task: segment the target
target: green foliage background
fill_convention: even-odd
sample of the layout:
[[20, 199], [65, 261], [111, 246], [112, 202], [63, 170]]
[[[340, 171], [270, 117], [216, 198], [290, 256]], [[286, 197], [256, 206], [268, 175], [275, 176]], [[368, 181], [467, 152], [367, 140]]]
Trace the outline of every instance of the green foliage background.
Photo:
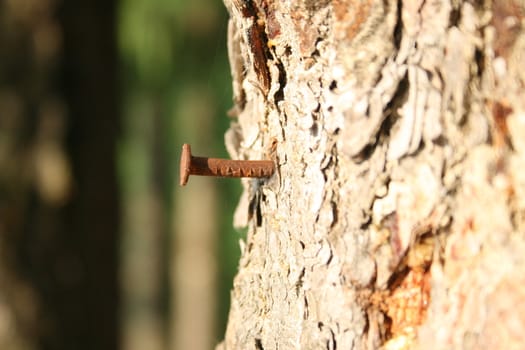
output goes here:
[[[225, 112], [231, 107], [231, 80], [226, 48], [227, 13], [222, 2], [215, 0], [120, 0], [118, 24], [123, 100], [123, 127], [119, 150], [119, 168], [124, 199], [124, 226], [122, 250], [124, 261], [142, 261], [146, 265], [153, 256], [141, 253], [141, 249], [156, 243], [150, 239], [146, 242], [142, 231], [150, 229], [135, 213], [142, 210], [133, 207], [133, 203], [146, 206], [148, 196], [157, 196], [161, 213], [157, 217], [161, 222], [154, 226], [162, 232], [158, 235], [161, 258], [158, 270], [161, 292], [156, 300], [148, 300], [150, 306], [138, 305], [144, 301], [127, 298], [123, 307], [124, 318], [132, 313], [135, 307], [150, 307], [158, 309], [166, 323], [170, 318], [172, 296], [177, 292], [169, 282], [169, 265], [173, 236], [178, 233], [173, 231], [175, 197], [178, 192], [178, 159], [182, 143], [190, 143], [195, 153], [226, 157], [223, 136], [230, 122]], [[220, 203], [219, 210], [220, 223], [216, 258], [219, 271], [217, 297], [216, 339], [220, 339], [224, 331], [229, 305], [229, 294], [239, 255], [238, 240], [240, 234], [232, 229], [232, 216], [241, 190], [237, 180], [219, 181], [217, 183]], [[124, 292], [140, 282], [128, 286], [124, 280]]]

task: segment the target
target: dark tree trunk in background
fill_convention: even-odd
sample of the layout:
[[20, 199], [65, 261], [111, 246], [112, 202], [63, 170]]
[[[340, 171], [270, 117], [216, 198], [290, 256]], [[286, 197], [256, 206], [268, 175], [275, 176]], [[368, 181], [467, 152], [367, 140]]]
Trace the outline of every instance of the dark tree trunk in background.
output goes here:
[[115, 1], [80, 1], [54, 2], [0, 1], [0, 278], [0, 349], [117, 349], [119, 344], [118, 309], [118, 233], [119, 213], [115, 150], [119, 119], [116, 68]]
[[118, 191], [116, 180], [116, 144], [119, 120], [117, 79], [116, 18], [116, 2], [103, 0], [82, 0], [73, 2], [65, 0], [62, 14], [64, 33], [64, 91], [70, 119], [68, 141], [68, 146], [72, 161], [75, 184], [71, 205], [67, 208], [64, 219], [69, 227], [64, 238], [71, 239], [72, 247], [82, 265], [80, 283], [73, 287], [71, 297], [64, 300], [59, 310], [58, 320], [61, 325], [61, 334], [70, 334], [65, 339], [68, 348], [103, 349], [117, 349], [119, 335], [118, 318], [118, 226], [119, 222]]

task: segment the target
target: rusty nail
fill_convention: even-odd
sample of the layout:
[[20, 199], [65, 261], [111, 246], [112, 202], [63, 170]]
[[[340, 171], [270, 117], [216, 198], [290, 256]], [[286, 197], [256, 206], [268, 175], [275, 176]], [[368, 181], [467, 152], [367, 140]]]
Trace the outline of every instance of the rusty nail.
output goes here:
[[189, 144], [182, 145], [182, 152], [180, 160], [180, 185], [183, 186], [187, 183], [189, 175], [227, 177], [269, 177], [275, 172], [275, 165], [273, 161], [269, 160], [252, 161], [248, 160], [233, 160], [202, 157], [196, 157], [191, 154], [191, 148]]

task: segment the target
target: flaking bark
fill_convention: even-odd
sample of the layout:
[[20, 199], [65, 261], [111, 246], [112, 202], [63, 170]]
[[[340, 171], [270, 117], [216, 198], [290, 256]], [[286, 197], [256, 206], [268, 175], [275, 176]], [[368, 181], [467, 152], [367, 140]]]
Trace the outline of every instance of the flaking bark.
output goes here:
[[[226, 136], [228, 151], [237, 159], [260, 159], [272, 154], [278, 162], [278, 172], [269, 181], [243, 180], [244, 193], [236, 213], [235, 225], [249, 227], [234, 285], [228, 327], [219, 349], [299, 349], [518, 348], [525, 328], [525, 239], [524, 234], [525, 180], [525, 110], [523, 59], [525, 52], [524, 1], [427, 1], [361, 0], [305, 1], [225, 0], [230, 15], [229, 40], [236, 118]], [[268, 69], [260, 69], [264, 59]]]

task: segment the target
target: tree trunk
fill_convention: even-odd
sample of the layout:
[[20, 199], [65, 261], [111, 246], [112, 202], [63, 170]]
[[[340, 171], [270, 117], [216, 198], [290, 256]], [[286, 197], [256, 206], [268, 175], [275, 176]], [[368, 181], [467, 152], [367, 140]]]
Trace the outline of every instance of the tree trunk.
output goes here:
[[229, 44], [236, 118], [226, 136], [226, 146], [234, 159], [275, 158], [279, 171], [269, 180], [243, 180], [244, 193], [236, 213], [236, 224], [249, 226], [234, 284], [228, 327], [220, 349], [336, 349], [476, 348], [519, 348], [525, 327], [525, 174], [525, 104], [523, 58], [525, 54], [524, 1], [403, 0], [317, 1], [225, 0], [230, 15]]
[[119, 194], [117, 185], [115, 151], [119, 125], [115, 31], [116, 1], [0, 1], [0, 349], [115, 349], [119, 347], [118, 245], [119, 233]]

